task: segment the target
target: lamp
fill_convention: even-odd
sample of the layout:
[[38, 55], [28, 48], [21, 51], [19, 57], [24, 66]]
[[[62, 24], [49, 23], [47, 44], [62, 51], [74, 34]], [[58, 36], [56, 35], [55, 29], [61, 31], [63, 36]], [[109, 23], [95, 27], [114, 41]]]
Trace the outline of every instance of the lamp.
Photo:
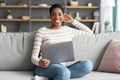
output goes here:
[[115, 0], [101, 0], [101, 2], [100, 6], [107, 6], [105, 7], [110, 6], [112, 7], [115, 6]]
[[99, 20], [99, 11], [98, 10], [96, 11], [93, 12], [94, 19]]

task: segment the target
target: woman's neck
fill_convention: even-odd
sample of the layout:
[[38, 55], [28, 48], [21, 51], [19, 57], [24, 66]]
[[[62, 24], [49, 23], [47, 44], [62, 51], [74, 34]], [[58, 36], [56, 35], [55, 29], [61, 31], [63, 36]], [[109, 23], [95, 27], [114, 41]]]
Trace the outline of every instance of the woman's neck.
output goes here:
[[47, 28], [49, 29], [60, 29], [62, 27], [60, 26], [56, 26], [52, 25]]

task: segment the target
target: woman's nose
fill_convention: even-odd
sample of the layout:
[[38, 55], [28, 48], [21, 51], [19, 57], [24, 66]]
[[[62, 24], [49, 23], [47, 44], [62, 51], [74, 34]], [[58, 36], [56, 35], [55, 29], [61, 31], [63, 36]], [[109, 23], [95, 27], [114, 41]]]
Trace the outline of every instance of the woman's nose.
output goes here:
[[59, 15], [56, 15], [55, 18], [58, 19], [59, 17]]

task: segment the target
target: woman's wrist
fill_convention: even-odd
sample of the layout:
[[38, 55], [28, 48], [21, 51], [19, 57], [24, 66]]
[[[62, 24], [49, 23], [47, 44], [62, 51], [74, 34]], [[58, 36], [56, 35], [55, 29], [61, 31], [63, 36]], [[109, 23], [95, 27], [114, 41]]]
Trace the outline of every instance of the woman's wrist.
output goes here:
[[72, 22], [70, 23], [73, 23], [75, 19], [74, 19], [70, 21]]
[[74, 20], [70, 23], [73, 25], [76, 25], [77, 20], [73, 19]]

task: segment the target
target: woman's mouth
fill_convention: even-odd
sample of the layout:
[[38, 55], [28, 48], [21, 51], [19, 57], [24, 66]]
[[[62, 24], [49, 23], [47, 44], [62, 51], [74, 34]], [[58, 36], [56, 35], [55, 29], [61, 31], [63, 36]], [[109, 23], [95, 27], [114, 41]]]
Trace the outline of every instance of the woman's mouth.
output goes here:
[[55, 23], [60, 23], [60, 20], [55, 20]]

